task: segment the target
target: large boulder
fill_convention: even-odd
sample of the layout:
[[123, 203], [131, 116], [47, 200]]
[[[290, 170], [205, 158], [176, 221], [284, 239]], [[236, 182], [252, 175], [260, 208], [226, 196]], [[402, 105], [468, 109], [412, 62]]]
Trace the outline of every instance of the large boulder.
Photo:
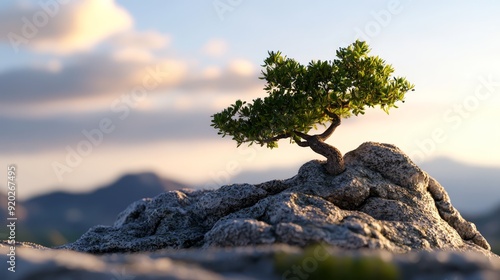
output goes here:
[[256, 185], [246, 184], [224, 186], [215, 190], [181, 190], [164, 193], [153, 198], [135, 202], [122, 212], [112, 226], [97, 226], [92, 228], [75, 242], [55, 250], [28, 243], [19, 243], [14, 248], [7, 240], [0, 244], [0, 261], [9, 267], [0, 271], [0, 279], [119, 279], [325, 279], [486, 279], [497, 280], [500, 273], [500, 257], [491, 253], [489, 244], [470, 222], [466, 221], [452, 205], [449, 197], [441, 185], [418, 167], [394, 145], [366, 143], [345, 155], [346, 171], [336, 176], [327, 175], [321, 161], [311, 161], [302, 166], [296, 176], [287, 180], [276, 180]]
[[92, 253], [140, 252], [170, 249], [227, 247], [281, 243], [300, 246], [319, 243], [343, 249], [354, 250], [366, 248], [401, 253], [417, 250], [429, 251], [439, 249], [464, 252], [475, 251], [495, 258], [487, 242], [471, 223], [463, 219], [460, 214], [452, 205], [450, 199], [442, 186], [417, 166], [399, 149], [393, 145], [374, 143], [364, 143], [359, 148], [344, 155], [346, 170], [338, 176], [327, 175], [321, 161], [311, 161], [302, 166], [295, 177], [285, 180], [276, 180], [256, 185], [247, 184], [227, 185], [215, 190], [181, 190], [164, 193], [152, 198], [135, 202], [120, 214], [113, 226], [95, 226], [73, 243], [65, 245], [60, 248]]

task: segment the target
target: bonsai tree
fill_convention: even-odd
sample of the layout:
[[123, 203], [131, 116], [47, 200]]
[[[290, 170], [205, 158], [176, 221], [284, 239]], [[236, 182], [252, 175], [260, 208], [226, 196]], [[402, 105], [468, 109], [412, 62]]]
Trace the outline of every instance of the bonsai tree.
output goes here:
[[[395, 103], [404, 99], [404, 94], [415, 87], [404, 78], [391, 76], [394, 71], [393, 67], [377, 56], [369, 56], [370, 48], [364, 41], [356, 41], [347, 47], [339, 49], [336, 53], [337, 58], [332, 61], [312, 61], [306, 66], [277, 52], [268, 52], [269, 56], [264, 61], [261, 79], [267, 80], [264, 90], [268, 93], [267, 97], [254, 99], [252, 104], [239, 100], [224, 110], [212, 116], [212, 126], [219, 130], [218, 134], [223, 136], [230, 135], [239, 147], [243, 143], [265, 145], [270, 148], [278, 147], [278, 140], [287, 138], [301, 147], [308, 147], [327, 158], [325, 166], [328, 173], [336, 175], [345, 170], [342, 154], [339, 150], [325, 142], [340, 124], [342, 118], [364, 114], [366, 108], [378, 106], [387, 113], [391, 107], [396, 107]], [[325, 131], [319, 134], [308, 134], [313, 129], [317, 129], [318, 125], [325, 126]]]

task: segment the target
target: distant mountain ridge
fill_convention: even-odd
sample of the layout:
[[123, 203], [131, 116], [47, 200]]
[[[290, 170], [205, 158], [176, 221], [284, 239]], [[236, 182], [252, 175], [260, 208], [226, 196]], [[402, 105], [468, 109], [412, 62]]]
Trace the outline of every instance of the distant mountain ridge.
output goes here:
[[29, 241], [51, 246], [65, 243], [77, 238], [91, 227], [100, 224], [109, 225], [114, 222], [118, 214], [122, 211], [131, 203], [140, 199], [153, 197], [164, 192], [188, 187], [187, 185], [174, 181], [161, 178], [153, 173], [148, 172], [136, 174], [127, 174], [110, 184], [86, 193], [71, 193], [59, 191], [37, 196], [20, 203], [24, 208], [25, 216], [19, 220], [18, 237], [19, 241]]
[[479, 215], [471, 216], [465, 215], [465, 218], [473, 221], [478, 229], [489, 242], [492, 247], [492, 251], [497, 252], [495, 253], [500, 254], [500, 204], [495, 210]]
[[494, 210], [500, 203], [500, 167], [495, 167], [477, 166], [463, 163], [447, 158], [441, 157], [421, 164], [418, 166], [439, 181], [448, 192], [455, 207], [463, 213], [474, 215], [485, 213]]

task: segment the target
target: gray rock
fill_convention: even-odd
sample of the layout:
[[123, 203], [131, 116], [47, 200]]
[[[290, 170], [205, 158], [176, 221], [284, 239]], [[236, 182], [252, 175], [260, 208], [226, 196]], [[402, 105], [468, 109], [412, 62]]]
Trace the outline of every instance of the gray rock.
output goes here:
[[[165, 279], [325, 279], [324, 272], [341, 273], [341, 278], [358, 279], [361, 272], [373, 278], [383, 270], [400, 279], [430, 280], [437, 279], [500, 279], [500, 257], [492, 253], [488, 244], [472, 223], [465, 220], [453, 206], [444, 188], [393, 145], [373, 143], [366, 143], [344, 156], [346, 171], [336, 176], [327, 175], [321, 161], [312, 161], [303, 165], [295, 177], [285, 180], [275, 180], [256, 185], [244, 184], [223, 186], [216, 190], [181, 190], [164, 193], [150, 199], [143, 199], [132, 204], [120, 214], [112, 226], [95, 226], [75, 242], [63, 246], [56, 250], [29, 243], [17, 243], [14, 257], [9, 243], [0, 241], [0, 262], [8, 264], [14, 258], [16, 272], [0, 269], [0, 279], [114, 279], [118, 280]], [[312, 244], [322, 244], [315, 247], [307, 247]]]
[[145, 199], [132, 204], [120, 214], [113, 226], [94, 226], [78, 240], [61, 248], [83, 252], [104, 253], [153, 251], [163, 249], [226, 247], [280, 243], [303, 246], [315, 243], [322, 243], [345, 249], [383, 249], [390, 252], [401, 253], [417, 250], [428, 250], [443, 249], [459, 251], [477, 251], [489, 256], [497, 256], [490, 252], [490, 247], [472, 223], [466, 221], [452, 205], [448, 195], [442, 186], [412, 162], [403, 152], [393, 145], [368, 142], [345, 155], [346, 171], [336, 176], [327, 175], [321, 161], [312, 161], [303, 165], [295, 177], [285, 180], [276, 180], [256, 185], [244, 184], [223, 186], [215, 190], [183, 190], [167, 192], [151, 199]]
[[[136, 255], [131, 254], [125, 255], [119, 255], [97, 256], [91, 254], [87, 254], [64, 250], [40, 250], [24, 247], [16, 249], [15, 264], [14, 268], [9, 270], [4, 266], [0, 273], [0, 279], [19, 280], [29, 280], [34, 279], [38, 280], [77, 279], [108, 280], [172, 279], [208, 279], [212, 280], [227, 279], [206, 269], [203, 269], [195, 265], [186, 265], [168, 258], [161, 258], [153, 259], [148, 254]], [[0, 247], [0, 260], [4, 264], [9, 260], [7, 254], [8, 252], [6, 247]]]
[[[217, 247], [168, 250], [154, 252], [96, 255], [66, 250], [45, 249], [41, 250], [31, 246], [20, 246], [16, 251], [16, 267], [14, 273], [5, 268], [0, 270], [0, 279], [19, 280], [54, 280], [77, 279], [115, 280], [206, 279], [210, 280], [273, 279], [328, 279], [321, 275], [325, 269], [344, 274], [343, 279], [357, 279], [355, 274], [361, 270], [370, 275], [370, 279], [396, 279], [396, 278], [379, 277], [374, 273], [381, 272], [380, 267], [392, 269], [398, 279], [419, 280], [452, 279], [474, 280], [478, 279], [497, 280], [500, 273], [500, 259], [490, 258], [479, 252], [433, 251], [414, 251], [403, 254], [393, 254], [383, 250], [342, 250], [329, 246], [320, 246], [309, 249], [282, 244], [261, 245], [261, 246], [222, 248]], [[8, 248], [0, 245], [0, 262], [6, 265]]]

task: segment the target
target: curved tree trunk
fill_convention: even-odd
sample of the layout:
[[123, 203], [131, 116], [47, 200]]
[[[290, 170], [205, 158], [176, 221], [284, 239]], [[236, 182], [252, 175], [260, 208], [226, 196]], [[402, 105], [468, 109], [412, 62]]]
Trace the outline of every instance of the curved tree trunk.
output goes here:
[[320, 137], [315, 135], [307, 139], [308, 146], [315, 152], [321, 154], [327, 158], [327, 162], [325, 166], [328, 173], [332, 175], [337, 175], [343, 172], [345, 168], [343, 157], [340, 151], [336, 148], [322, 141]]
[[293, 131], [298, 136], [306, 141], [302, 141], [295, 139], [296, 144], [302, 147], [310, 147], [313, 151], [322, 155], [327, 158], [327, 162], [325, 166], [328, 173], [332, 175], [337, 175], [343, 172], [345, 168], [343, 157], [340, 151], [336, 148], [324, 142], [327, 138], [331, 136], [335, 130], [341, 123], [341, 118], [337, 115], [326, 110], [325, 109], [325, 113], [332, 118], [332, 122], [328, 128], [321, 134], [314, 135], [310, 135], [303, 133], [299, 131]]

